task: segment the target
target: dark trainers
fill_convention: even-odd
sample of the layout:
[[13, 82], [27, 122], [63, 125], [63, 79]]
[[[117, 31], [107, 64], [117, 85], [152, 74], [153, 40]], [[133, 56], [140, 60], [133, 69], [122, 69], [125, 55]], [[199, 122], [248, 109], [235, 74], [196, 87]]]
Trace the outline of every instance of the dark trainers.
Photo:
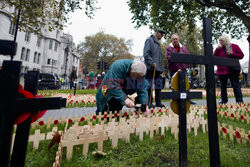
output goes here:
[[156, 108], [157, 107], [163, 108], [162, 107], [166, 108], [166, 106], [164, 104], [160, 103], [161, 104], [156, 104]]
[[220, 101], [219, 104], [226, 104], [227, 102]]

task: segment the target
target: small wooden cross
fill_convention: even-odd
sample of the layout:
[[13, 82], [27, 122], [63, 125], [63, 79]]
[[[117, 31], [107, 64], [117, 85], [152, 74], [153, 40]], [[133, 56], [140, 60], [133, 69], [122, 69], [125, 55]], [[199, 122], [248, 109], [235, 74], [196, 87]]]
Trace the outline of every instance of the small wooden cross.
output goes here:
[[207, 121], [206, 119], [205, 121], [203, 116], [202, 119], [201, 118], [200, 123], [202, 126], [203, 133], [206, 133], [206, 127]]
[[79, 144], [83, 144], [83, 150], [82, 154], [85, 155], [87, 155], [89, 146], [89, 144], [93, 142], [93, 140], [92, 135], [90, 131], [86, 131], [83, 135], [79, 135], [78, 145]]
[[34, 149], [38, 149], [39, 144], [40, 140], [44, 140], [45, 138], [45, 134], [44, 133], [40, 134], [40, 129], [36, 129], [38, 130], [35, 130], [35, 134], [34, 135], [30, 135], [29, 138], [29, 142], [33, 142], [33, 147]]
[[78, 145], [77, 134], [77, 130], [73, 128], [72, 128], [68, 130], [67, 130], [64, 135], [64, 137], [62, 141], [62, 147], [66, 147], [67, 149], [67, 151], [66, 156], [68, 160], [71, 159], [73, 150], [73, 146], [76, 145]]
[[112, 148], [113, 148], [117, 147], [118, 143], [119, 135], [119, 127], [117, 126], [113, 126], [111, 131], [109, 131], [109, 138], [111, 139], [112, 143]]

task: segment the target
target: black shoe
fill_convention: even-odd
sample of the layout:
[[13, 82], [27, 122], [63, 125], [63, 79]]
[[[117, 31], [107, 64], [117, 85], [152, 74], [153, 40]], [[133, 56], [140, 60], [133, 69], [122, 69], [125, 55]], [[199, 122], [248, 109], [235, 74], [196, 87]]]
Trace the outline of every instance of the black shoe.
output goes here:
[[226, 104], [227, 102], [220, 101], [219, 104]]
[[160, 108], [164, 107], [165, 109], [165, 105], [161, 103], [157, 104], [156, 103], [156, 107], [160, 107]]
[[195, 105], [196, 103], [190, 100], [190, 104], [191, 104]]
[[149, 106], [149, 110], [151, 108], [155, 108], [155, 105], [151, 104]]

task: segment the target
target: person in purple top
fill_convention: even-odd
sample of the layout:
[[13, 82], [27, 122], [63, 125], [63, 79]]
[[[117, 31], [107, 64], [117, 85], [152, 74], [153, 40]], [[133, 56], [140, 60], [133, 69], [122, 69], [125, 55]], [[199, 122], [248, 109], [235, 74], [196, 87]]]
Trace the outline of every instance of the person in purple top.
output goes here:
[[172, 42], [167, 46], [166, 50], [167, 66], [168, 70], [170, 73], [170, 84], [171, 82], [172, 77], [179, 69], [184, 71], [188, 68], [188, 64], [174, 63], [172, 63], [170, 59], [171, 59], [171, 53], [178, 53], [189, 54], [189, 52], [184, 45], [183, 45], [179, 42], [179, 38], [178, 34], [173, 34], [171, 37]]
[[[227, 66], [219, 66], [218, 64], [216, 73], [219, 77], [219, 79], [221, 83], [221, 102], [219, 103], [226, 103], [228, 102], [227, 91], [227, 82], [229, 78], [233, 88], [235, 97], [237, 103], [243, 103], [243, 101], [240, 83], [239, 82], [239, 78], [240, 66], [237, 72], [231, 68]], [[226, 58], [234, 58], [241, 59], [245, 56], [244, 55], [242, 51], [238, 45], [231, 43], [228, 36], [224, 35], [223, 35], [219, 37], [219, 44], [215, 51], [214, 52], [213, 56], [216, 56]]]
[[[171, 42], [168, 47], [167, 45], [166, 52], [167, 66], [168, 70], [170, 73], [169, 84], [171, 84], [171, 80], [174, 74], [179, 70], [186, 71], [186, 70], [189, 66], [188, 64], [176, 63], [171, 62], [171, 53], [178, 53], [189, 54], [189, 52], [186, 47], [179, 42], [179, 35], [177, 34], [173, 34], [171, 37], [172, 42]], [[195, 102], [191, 101], [190, 100], [191, 104], [196, 104]]]

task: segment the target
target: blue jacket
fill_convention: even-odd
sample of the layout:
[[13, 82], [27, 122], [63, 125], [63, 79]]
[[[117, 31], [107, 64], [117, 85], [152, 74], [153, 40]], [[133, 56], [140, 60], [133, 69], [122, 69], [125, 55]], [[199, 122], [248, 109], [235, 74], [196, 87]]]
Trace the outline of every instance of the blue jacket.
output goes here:
[[[125, 105], [125, 99], [127, 98], [127, 94], [123, 91], [126, 89], [132, 89], [134, 88], [138, 95], [141, 104], [147, 104], [148, 102], [148, 97], [147, 88], [148, 84], [147, 80], [143, 78], [141, 81], [139, 87], [137, 83], [136, 87], [131, 86], [131, 78], [128, 77], [130, 67], [133, 61], [134, 60], [126, 59], [122, 59], [116, 61], [111, 65], [109, 70], [103, 79], [103, 81], [101, 85], [97, 91], [96, 97], [97, 103], [97, 107], [99, 108], [100, 112], [102, 112], [107, 103], [111, 98], [115, 98], [117, 100], [123, 105]], [[108, 87], [106, 96], [104, 95], [103, 94], [102, 89], [103, 85], [107, 85], [107, 87]]]
[[156, 63], [156, 70], [161, 72], [163, 71], [162, 58], [162, 51], [161, 47], [159, 43], [155, 37], [156, 36], [152, 35], [150, 37], [146, 39], [143, 51], [144, 61], [147, 67], [147, 69], [152, 70], [153, 70], [153, 67], [151, 65], [154, 63]]

